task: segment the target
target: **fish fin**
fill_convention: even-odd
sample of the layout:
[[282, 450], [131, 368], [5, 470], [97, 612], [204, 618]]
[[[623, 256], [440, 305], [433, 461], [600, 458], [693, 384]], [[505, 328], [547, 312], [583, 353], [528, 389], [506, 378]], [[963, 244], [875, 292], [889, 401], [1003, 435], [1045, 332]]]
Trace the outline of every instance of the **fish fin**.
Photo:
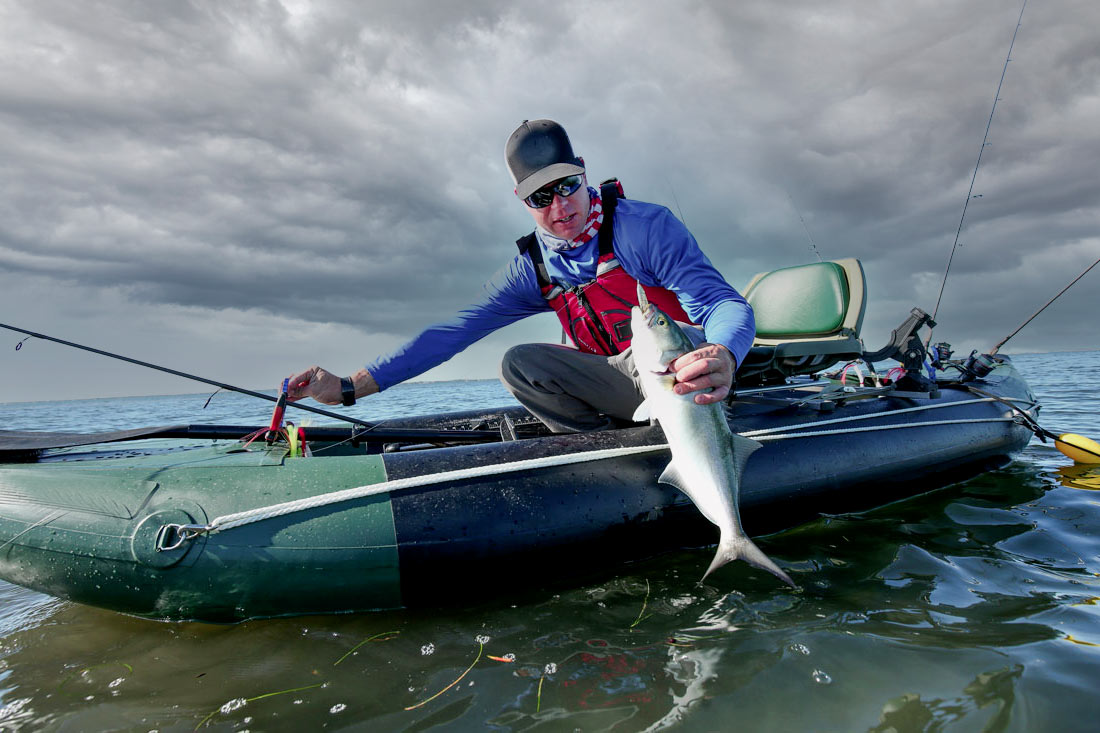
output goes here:
[[[771, 573], [791, 587], [798, 588], [791, 578], [758, 548], [747, 535], [738, 533], [730, 538], [723, 532], [716, 554], [701, 581], [706, 579], [713, 571], [733, 560], [740, 559], [753, 566]], [[733, 432], [729, 437], [733, 455], [733, 464], [734, 474], [732, 478], [736, 497], [739, 493], [741, 481], [745, 467], [750, 457], [762, 444]]]
[[795, 589], [799, 588], [790, 577], [752, 542], [747, 536], [742, 535], [732, 539], [723, 538], [719, 545], [714, 558], [700, 582], [704, 580], [715, 570], [733, 560], [741, 560], [757, 568], [770, 572], [789, 586]]
[[648, 399], [646, 399], [637, 407], [632, 417], [633, 422], [648, 422], [651, 418], [651, 408]]
[[658, 479], [658, 483], [668, 484], [687, 494], [686, 483], [681, 476], [677, 467], [675, 461], [671, 461], [666, 467]]
[[658, 479], [658, 483], [666, 484], [674, 487], [686, 495], [695, 503], [696, 507], [704, 517], [717, 526], [721, 526], [721, 518], [707, 511], [696, 502], [688, 490], [688, 483], [681, 474], [675, 461], [671, 461], [666, 467]]
[[742, 436], [736, 433], [731, 433], [729, 438], [733, 453], [734, 476], [736, 477], [736, 484], [739, 488], [741, 479], [746, 465], [753, 452], [762, 447], [760, 442]]

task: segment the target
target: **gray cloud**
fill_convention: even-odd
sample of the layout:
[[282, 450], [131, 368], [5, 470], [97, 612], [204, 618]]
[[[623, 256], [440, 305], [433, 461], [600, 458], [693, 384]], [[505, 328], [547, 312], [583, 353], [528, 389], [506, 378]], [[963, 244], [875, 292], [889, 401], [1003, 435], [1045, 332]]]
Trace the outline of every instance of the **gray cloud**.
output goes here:
[[[513, 198], [502, 158], [503, 141], [520, 119], [549, 116], [565, 123], [594, 176], [619, 175], [631, 196], [667, 204], [681, 215], [731, 282], [742, 285], [753, 272], [813, 260], [808, 234], [825, 257], [859, 256], [872, 274], [866, 338], [872, 347], [916, 305], [932, 310], [1020, 6], [995, 0], [894, 4], [790, 2], [562, 3], [536, 8], [510, 3], [0, 2], [0, 263], [10, 303], [33, 304], [46, 286], [58, 310], [39, 329], [65, 328], [64, 305], [111, 291], [116, 323], [155, 311], [169, 330], [199, 318], [209, 323], [203, 334], [186, 333], [197, 352], [218, 339], [226, 313], [249, 314], [264, 334], [281, 318], [293, 321], [301, 342], [273, 374], [319, 358], [322, 323], [364, 334], [342, 357], [361, 362], [474, 297], [484, 278], [506, 260], [531, 220]], [[1100, 7], [1090, 0], [1059, 0], [1028, 7], [1008, 70], [941, 309], [942, 330], [976, 347], [995, 342], [1100, 254], [1097, 118], [1100, 107]], [[1094, 298], [1072, 292], [1043, 327], [1023, 331], [1014, 344], [1031, 349], [1097, 348], [1096, 336], [1075, 326], [1092, 313]], [[8, 323], [42, 314], [22, 306], [3, 315]], [[1095, 294], [1095, 280], [1077, 288]]]

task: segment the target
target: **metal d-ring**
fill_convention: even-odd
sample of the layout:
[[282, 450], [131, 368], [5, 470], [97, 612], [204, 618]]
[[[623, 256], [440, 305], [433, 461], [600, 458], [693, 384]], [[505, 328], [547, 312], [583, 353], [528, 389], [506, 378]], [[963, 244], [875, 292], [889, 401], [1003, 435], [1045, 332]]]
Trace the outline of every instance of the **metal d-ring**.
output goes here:
[[[193, 540], [209, 529], [205, 525], [189, 524], [165, 524], [159, 529], [155, 541], [155, 552], [161, 552], [170, 551], [178, 549], [186, 542]], [[174, 532], [174, 539], [173, 544], [166, 544]]]

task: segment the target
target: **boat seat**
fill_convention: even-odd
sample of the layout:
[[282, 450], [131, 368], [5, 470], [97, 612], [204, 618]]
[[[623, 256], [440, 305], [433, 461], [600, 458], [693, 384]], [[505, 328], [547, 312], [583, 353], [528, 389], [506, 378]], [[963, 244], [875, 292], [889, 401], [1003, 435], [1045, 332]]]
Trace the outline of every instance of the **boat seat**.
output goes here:
[[753, 309], [756, 323], [756, 337], [749, 353], [737, 370], [737, 383], [742, 386], [783, 382], [787, 377], [817, 372], [837, 362], [860, 358], [864, 351], [860, 333], [865, 311], [865, 274], [859, 259], [847, 258], [784, 268], [755, 275], [742, 293]]

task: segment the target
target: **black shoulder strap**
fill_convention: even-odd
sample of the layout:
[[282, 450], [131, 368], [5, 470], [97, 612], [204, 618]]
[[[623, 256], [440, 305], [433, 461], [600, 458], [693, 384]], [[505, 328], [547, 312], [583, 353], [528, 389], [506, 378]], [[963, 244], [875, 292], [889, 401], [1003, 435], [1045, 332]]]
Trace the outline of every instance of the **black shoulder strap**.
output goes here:
[[546, 288], [552, 284], [549, 277], [548, 272], [543, 259], [541, 248], [538, 244], [535, 233], [531, 232], [515, 241], [522, 256], [525, 252], [531, 260], [535, 270], [537, 282], [541, 288]]
[[601, 183], [600, 190], [604, 218], [599, 230], [598, 237], [599, 254], [603, 256], [613, 252], [613, 226], [614, 214], [619, 198], [624, 198], [622, 186], [617, 178], [611, 178]]

